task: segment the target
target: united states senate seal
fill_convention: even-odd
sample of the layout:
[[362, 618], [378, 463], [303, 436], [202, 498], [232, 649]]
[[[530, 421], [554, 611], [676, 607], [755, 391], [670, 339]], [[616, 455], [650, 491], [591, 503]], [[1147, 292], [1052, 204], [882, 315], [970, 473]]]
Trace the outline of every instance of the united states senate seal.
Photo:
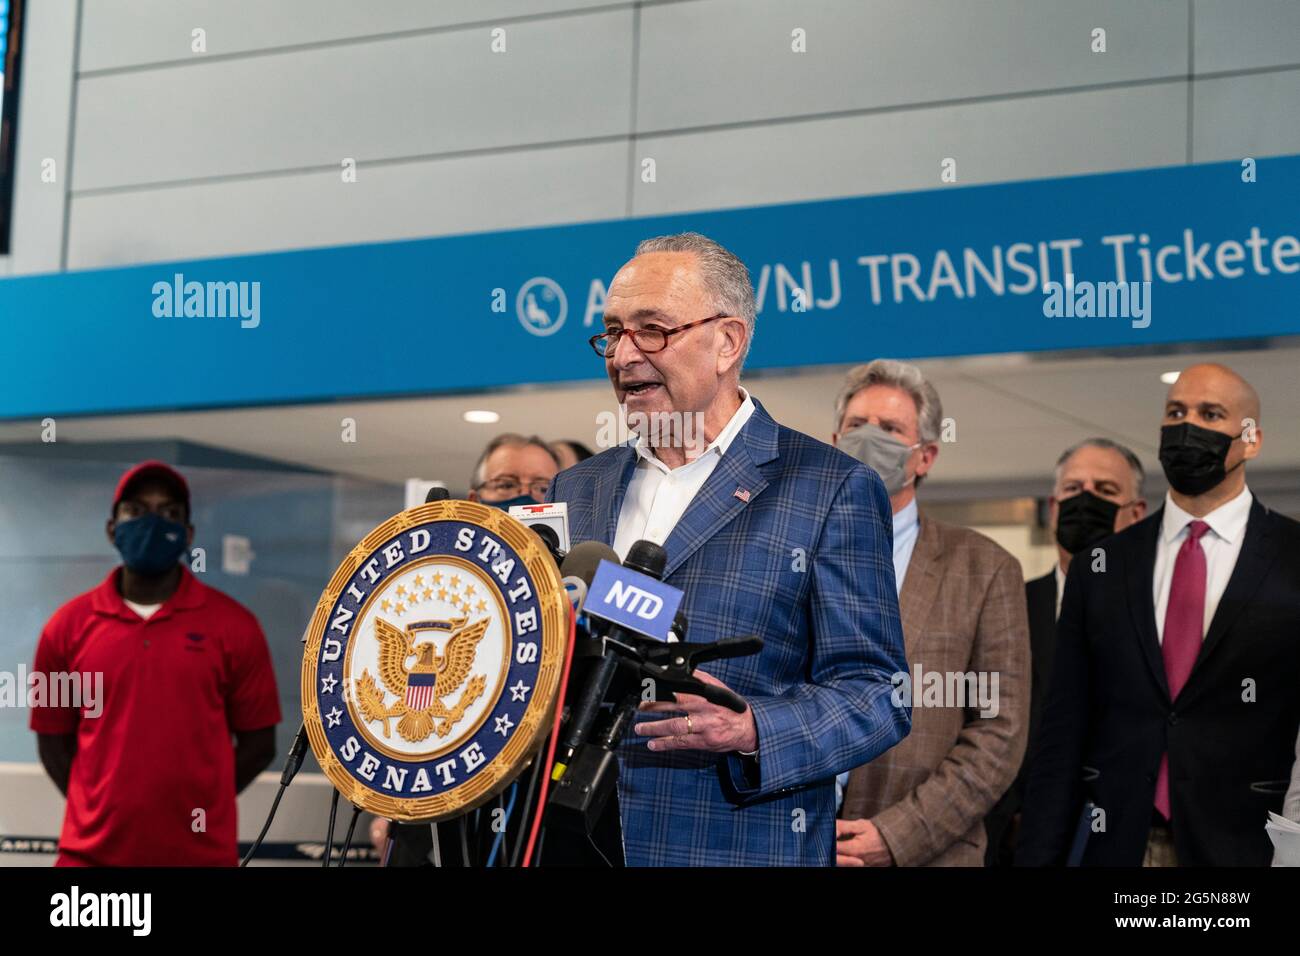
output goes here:
[[329, 779], [351, 803], [379, 815], [408, 822], [445, 819], [475, 808], [496, 794], [522, 771], [546, 735], [553, 716], [567, 636], [568, 601], [554, 562], [531, 530], [499, 510], [472, 502], [440, 501], [401, 512], [375, 528], [347, 555], [324, 590], [309, 628], [302, 669], [303, 715], [313, 753]]

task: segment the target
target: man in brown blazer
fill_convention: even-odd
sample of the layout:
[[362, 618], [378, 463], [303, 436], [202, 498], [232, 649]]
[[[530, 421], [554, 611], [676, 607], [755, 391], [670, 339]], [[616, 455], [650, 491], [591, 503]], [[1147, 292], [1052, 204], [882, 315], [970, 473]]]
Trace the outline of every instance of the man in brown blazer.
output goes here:
[[1029, 636], [1023, 576], [1019, 562], [995, 542], [971, 530], [938, 522], [918, 512], [915, 489], [937, 459], [942, 418], [939, 396], [916, 367], [889, 360], [878, 360], [851, 370], [836, 403], [835, 445], [879, 472], [891, 496], [894, 527], [894, 558], [909, 675], [895, 675], [895, 704], [913, 706], [910, 736], [878, 758], [842, 777], [843, 801], [837, 825], [837, 864], [844, 866], [885, 865], [984, 865], [986, 838], [984, 817], [1014, 780], [1026, 746], [1030, 697]]

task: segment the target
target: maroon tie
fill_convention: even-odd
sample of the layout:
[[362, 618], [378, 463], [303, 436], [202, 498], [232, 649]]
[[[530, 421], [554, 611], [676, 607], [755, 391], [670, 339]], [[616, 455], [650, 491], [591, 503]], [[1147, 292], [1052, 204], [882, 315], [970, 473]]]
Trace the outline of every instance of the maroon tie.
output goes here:
[[[1202, 645], [1207, 574], [1206, 557], [1199, 540], [1210, 528], [1205, 522], [1197, 520], [1188, 525], [1188, 534], [1177, 554], [1169, 595], [1163, 635], [1162, 651], [1171, 701], [1176, 700], [1191, 672]], [[1171, 819], [1168, 756], [1167, 751], [1162, 757], [1156, 787], [1154, 805], [1166, 820]]]

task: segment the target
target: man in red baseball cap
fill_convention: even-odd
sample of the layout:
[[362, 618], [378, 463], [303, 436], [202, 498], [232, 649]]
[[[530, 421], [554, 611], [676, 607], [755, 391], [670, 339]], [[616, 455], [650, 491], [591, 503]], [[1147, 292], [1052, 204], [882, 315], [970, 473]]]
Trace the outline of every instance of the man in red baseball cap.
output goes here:
[[269, 648], [256, 618], [238, 602], [199, 581], [181, 561], [193, 541], [188, 484], [178, 471], [161, 461], [146, 461], [128, 470], [117, 484], [106, 532], [123, 560], [100, 585], [64, 604], [50, 619], [40, 637], [32, 673], [44, 675], [45, 687], [78, 688], [77, 699], [33, 700], [31, 720], [43, 766], [67, 798], [57, 865], [97, 866], [234, 865], [237, 861], [236, 795], [267, 767], [274, 755], [274, 729], [281, 717]]

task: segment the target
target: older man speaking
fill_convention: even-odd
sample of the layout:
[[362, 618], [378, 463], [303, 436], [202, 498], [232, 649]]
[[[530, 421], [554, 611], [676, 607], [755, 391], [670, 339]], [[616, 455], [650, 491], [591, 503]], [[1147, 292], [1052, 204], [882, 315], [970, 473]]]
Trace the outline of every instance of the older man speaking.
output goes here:
[[557, 475], [548, 498], [568, 502], [572, 538], [610, 543], [622, 558], [639, 538], [662, 544], [668, 554], [664, 581], [683, 591], [690, 641], [703, 642], [757, 633], [766, 640], [761, 654], [718, 662], [696, 676], [739, 693], [749, 706], [739, 714], [693, 695], [679, 694], [675, 702], [648, 703], [620, 749], [619, 803], [628, 865], [833, 865], [835, 860], [835, 774], [871, 760], [907, 735], [911, 714], [891, 703], [891, 676], [906, 669], [892, 565], [890, 503], [877, 474], [828, 445], [779, 425], [739, 384], [740, 371], [754, 333], [755, 305], [749, 274], [740, 259], [705, 236], [689, 233], [643, 241], [609, 286], [602, 332], [591, 339], [631, 423], [641, 423], [636, 441], [606, 451]]

